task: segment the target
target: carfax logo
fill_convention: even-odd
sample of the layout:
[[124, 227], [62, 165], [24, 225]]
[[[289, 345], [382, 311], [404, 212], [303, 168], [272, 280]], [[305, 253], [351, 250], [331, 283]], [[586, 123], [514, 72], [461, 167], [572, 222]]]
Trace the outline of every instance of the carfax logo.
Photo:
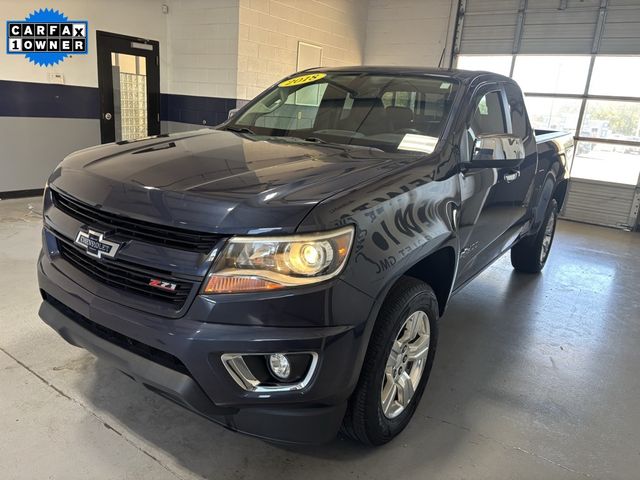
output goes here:
[[23, 20], [7, 20], [7, 54], [24, 54], [29, 61], [41, 66], [47, 66], [59, 63], [71, 54], [88, 54], [88, 21], [70, 20], [59, 11], [50, 9], [41, 9], [33, 12]]

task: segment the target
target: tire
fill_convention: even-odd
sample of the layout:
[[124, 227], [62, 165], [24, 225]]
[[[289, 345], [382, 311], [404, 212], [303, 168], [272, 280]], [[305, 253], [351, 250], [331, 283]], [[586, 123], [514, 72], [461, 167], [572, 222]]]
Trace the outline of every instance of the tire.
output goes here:
[[[428, 284], [410, 277], [402, 277], [390, 291], [376, 320], [358, 383], [349, 403], [341, 431], [353, 439], [367, 445], [377, 446], [389, 442], [406, 427], [413, 415], [423, 393], [431, 371], [437, 343], [439, 310], [436, 295]], [[387, 393], [386, 398], [391, 398], [394, 385], [396, 401], [388, 401], [386, 413], [382, 403], [383, 394]], [[413, 393], [406, 402], [402, 393], [412, 389]], [[413, 324], [416, 337], [412, 343], [410, 329]], [[412, 351], [419, 360], [407, 360]], [[416, 385], [408, 388], [412, 378], [416, 378]], [[394, 346], [394, 361], [390, 356]], [[395, 354], [402, 351], [402, 356]], [[401, 365], [396, 368], [390, 365]], [[404, 388], [397, 387], [401, 383]]]
[[511, 252], [511, 263], [515, 270], [519, 272], [530, 273], [539, 273], [543, 268], [548, 258], [555, 234], [558, 212], [556, 199], [552, 199], [547, 208], [544, 219], [535, 235], [525, 238], [512, 247]]

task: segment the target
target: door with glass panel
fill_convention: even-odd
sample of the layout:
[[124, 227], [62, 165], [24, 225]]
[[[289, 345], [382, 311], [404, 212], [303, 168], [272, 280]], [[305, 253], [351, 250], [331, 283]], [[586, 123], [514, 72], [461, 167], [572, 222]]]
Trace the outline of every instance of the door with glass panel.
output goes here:
[[476, 138], [486, 135], [515, 135], [522, 139], [527, 156], [517, 168], [480, 168], [467, 170], [460, 177], [464, 201], [459, 214], [459, 235], [461, 251], [455, 288], [465, 283], [509, 246], [527, 219], [526, 197], [537, 168], [536, 144], [525, 116], [520, 93], [510, 88], [505, 92], [500, 88], [482, 86], [474, 96], [474, 101], [467, 117], [467, 129], [460, 143], [461, 162], [470, 162]]
[[159, 81], [159, 43], [155, 41], [97, 31], [98, 70], [101, 111], [101, 143], [135, 140], [160, 133], [160, 121], [159, 116], [160, 104]]

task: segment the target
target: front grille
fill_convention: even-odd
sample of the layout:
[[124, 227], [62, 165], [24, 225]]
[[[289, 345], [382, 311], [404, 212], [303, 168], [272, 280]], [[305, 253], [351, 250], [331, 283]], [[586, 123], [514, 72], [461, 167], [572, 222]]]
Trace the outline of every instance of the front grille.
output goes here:
[[75, 199], [69, 196], [52, 190], [53, 203], [59, 210], [91, 227], [104, 227], [112, 234], [127, 239], [135, 239], [156, 245], [202, 253], [210, 253], [220, 237], [214, 234], [198, 232], [160, 225], [140, 220], [133, 219], [98, 209]]
[[43, 291], [41, 291], [44, 299], [60, 312], [81, 326], [97, 336], [111, 343], [164, 366], [185, 374], [190, 375], [189, 371], [184, 364], [176, 357], [166, 352], [150, 346], [117, 332], [92, 321], [71, 309], [61, 302]]
[[[104, 259], [96, 259], [74, 245], [66, 239], [56, 236], [61, 257], [74, 267], [88, 276], [112, 287], [130, 292], [173, 305], [176, 310], [182, 308], [194, 286], [192, 282], [174, 278], [169, 272], [147, 270], [132, 263], [120, 260], [116, 261]], [[164, 290], [149, 285], [151, 278], [176, 284], [176, 289], [172, 291]]]

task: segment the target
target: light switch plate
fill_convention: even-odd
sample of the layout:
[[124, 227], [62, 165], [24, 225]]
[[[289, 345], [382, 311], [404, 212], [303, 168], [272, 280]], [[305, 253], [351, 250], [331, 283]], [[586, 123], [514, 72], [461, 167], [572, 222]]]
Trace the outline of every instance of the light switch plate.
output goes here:
[[64, 84], [64, 75], [60, 73], [54, 73], [50, 72], [49, 74], [48, 72], [48, 83]]

